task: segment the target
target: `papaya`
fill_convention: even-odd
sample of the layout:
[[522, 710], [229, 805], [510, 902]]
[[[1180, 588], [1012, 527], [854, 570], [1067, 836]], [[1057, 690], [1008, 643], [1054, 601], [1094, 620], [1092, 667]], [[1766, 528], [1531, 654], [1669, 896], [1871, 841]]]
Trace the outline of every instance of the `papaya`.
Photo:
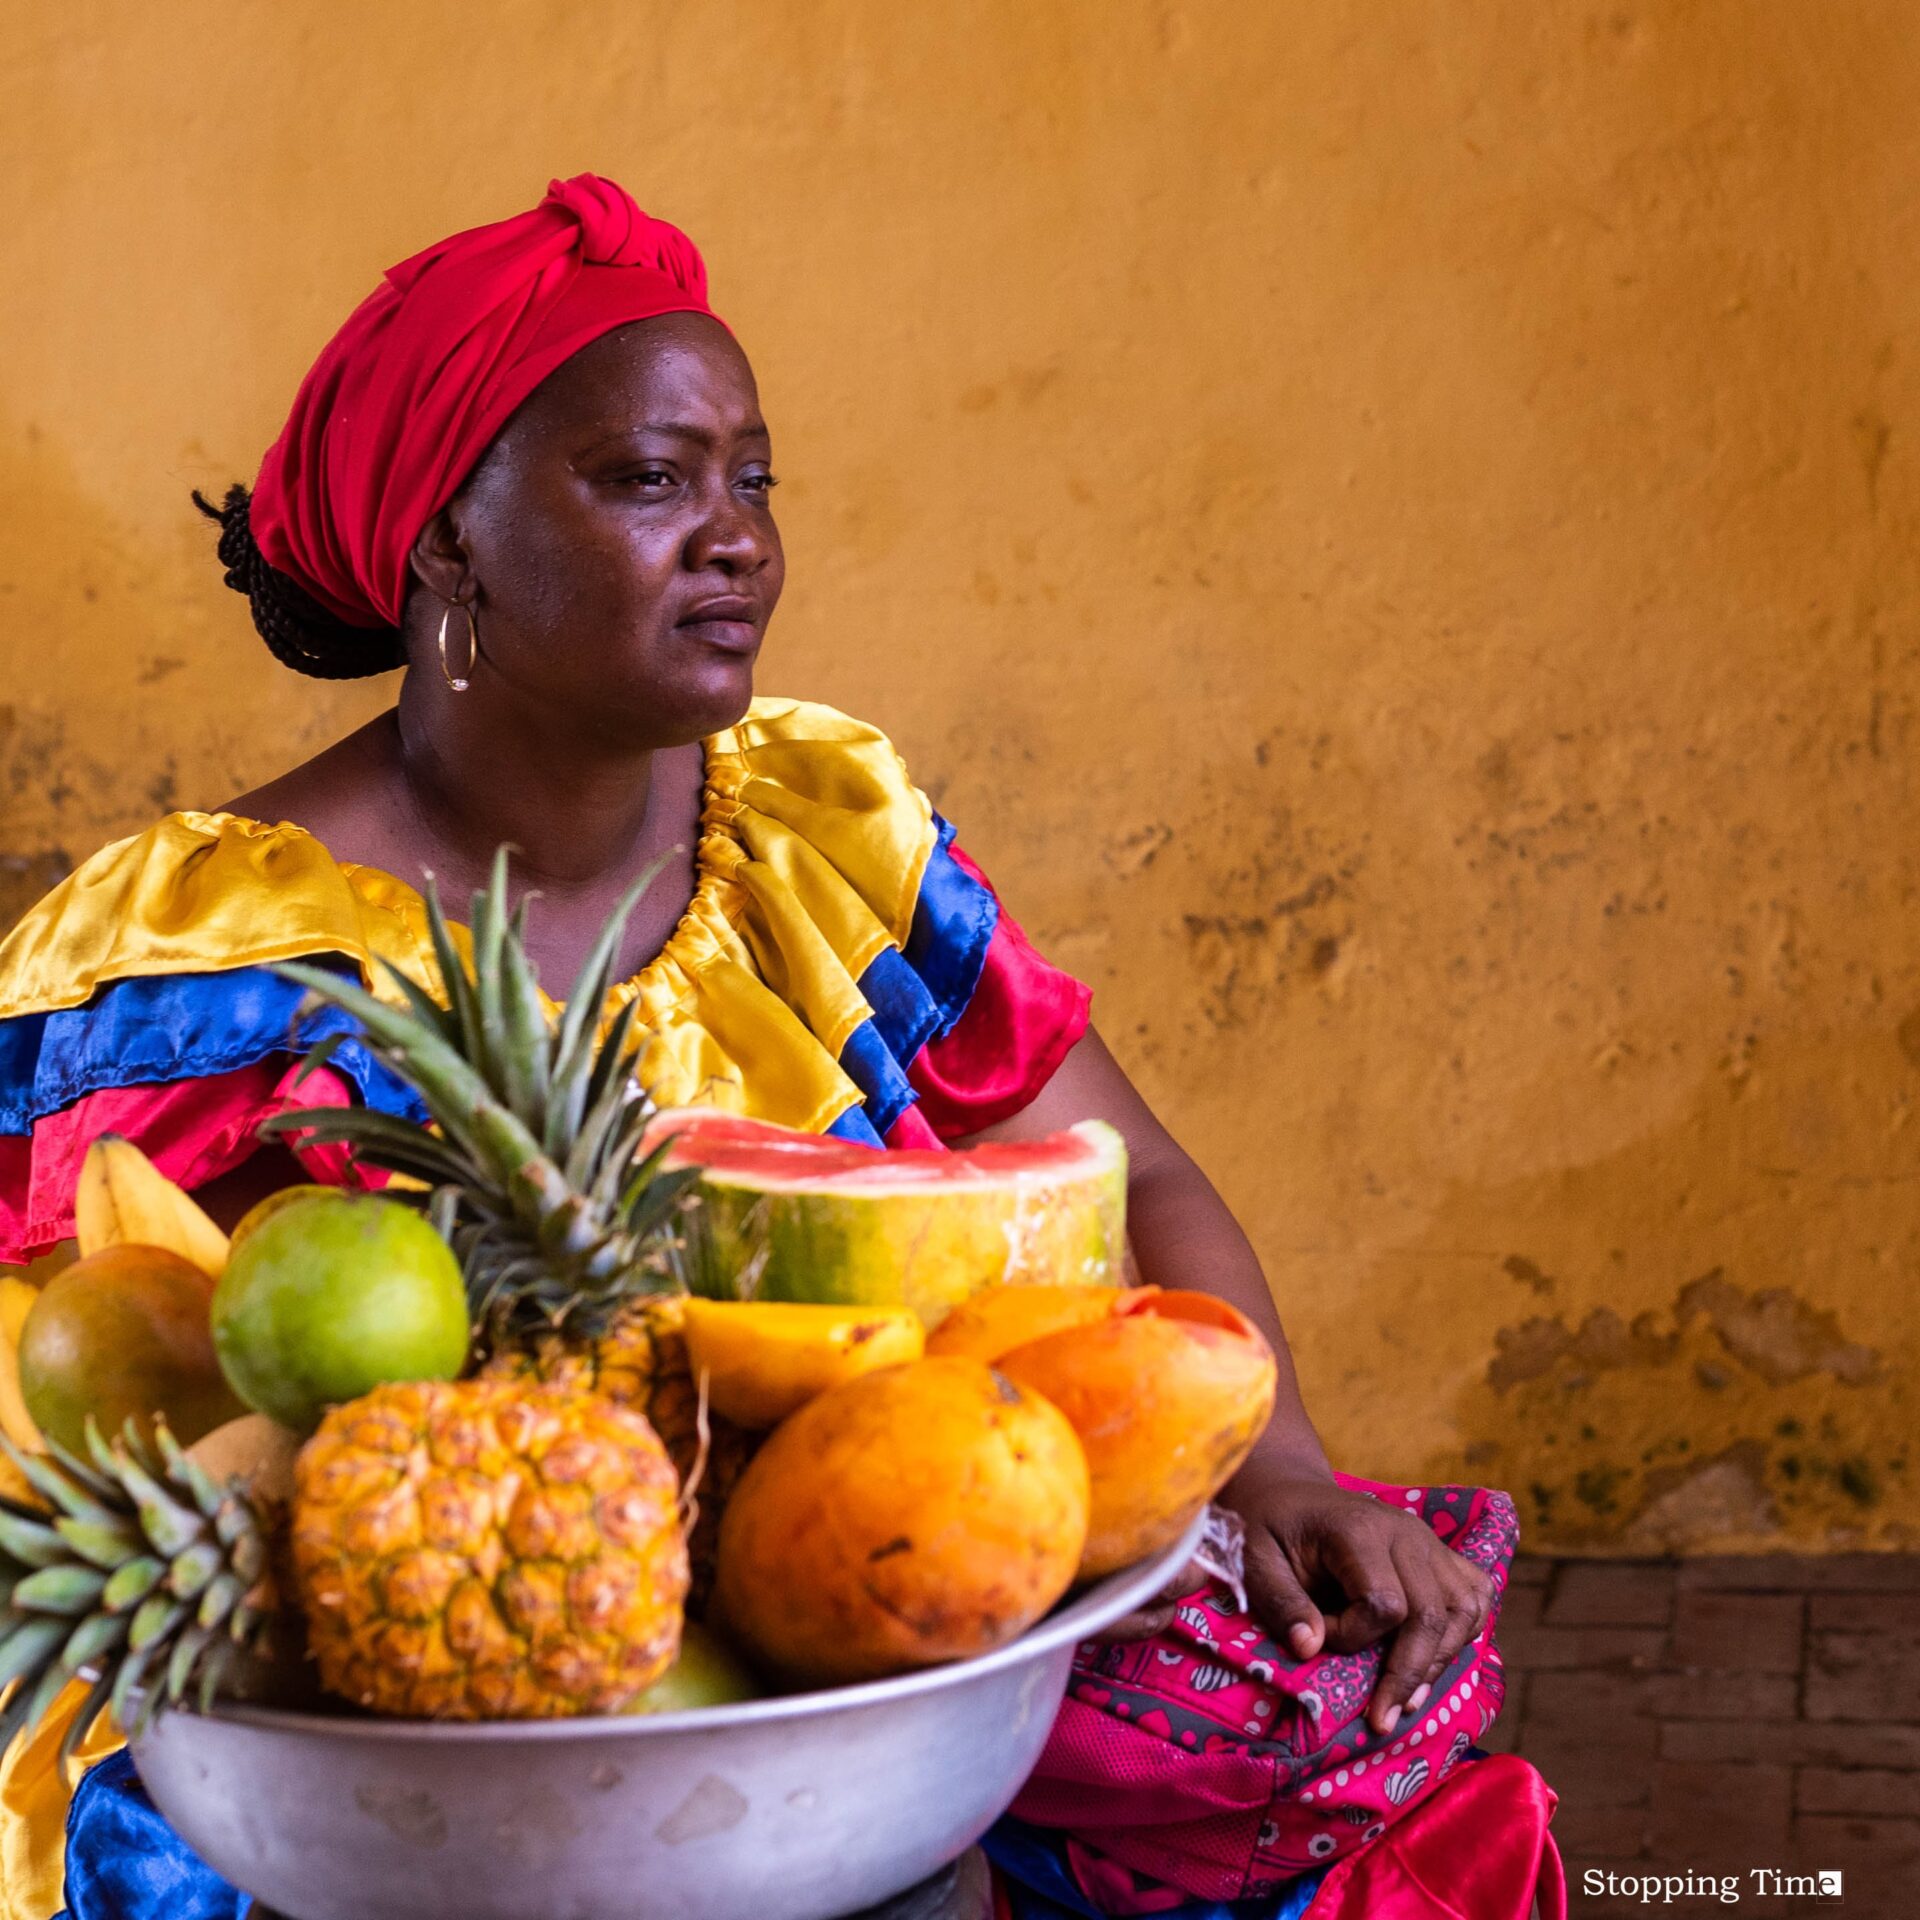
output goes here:
[[1078, 1577], [1098, 1578], [1170, 1546], [1244, 1460], [1271, 1416], [1278, 1371], [1271, 1347], [1248, 1319], [1223, 1301], [1199, 1292], [1142, 1288], [1120, 1296], [1113, 1312], [1098, 1322], [1067, 1327], [1005, 1352], [995, 1363], [1008, 1379], [1044, 1397], [1063, 1413], [1082, 1441], [1090, 1470], [1090, 1524]]
[[972, 1358], [927, 1358], [866, 1375], [810, 1400], [772, 1433], [744, 1473], [721, 1519], [714, 1615], [746, 1652], [782, 1677], [809, 1687], [857, 1682], [986, 1652], [1018, 1636], [1049, 1610], [1073, 1580], [1086, 1538], [1089, 1488], [1086, 1455], [1066, 1418], [1046, 1400]]
[[926, 1350], [930, 1355], [965, 1355], [991, 1364], [1010, 1350], [1062, 1329], [1106, 1319], [1129, 1297], [1127, 1292], [1109, 1286], [1009, 1284], [988, 1286], [953, 1308], [927, 1337]]
[[696, 1377], [705, 1374], [710, 1407], [721, 1416], [750, 1431], [771, 1428], [823, 1391], [876, 1369], [921, 1358], [925, 1337], [918, 1316], [904, 1309], [867, 1309], [785, 1302], [725, 1302], [691, 1298], [684, 1303], [683, 1331], [690, 1368]]
[[132, 1243], [115, 1243], [75, 1262], [49, 1281], [27, 1313], [19, 1344], [19, 1386], [26, 1410], [42, 1434], [73, 1452], [84, 1455], [86, 1423], [91, 1417], [106, 1435], [116, 1434], [130, 1418], [144, 1425], [162, 1414], [183, 1446], [248, 1411], [226, 1382], [215, 1355], [209, 1318], [213, 1284], [201, 1269], [176, 1251]]

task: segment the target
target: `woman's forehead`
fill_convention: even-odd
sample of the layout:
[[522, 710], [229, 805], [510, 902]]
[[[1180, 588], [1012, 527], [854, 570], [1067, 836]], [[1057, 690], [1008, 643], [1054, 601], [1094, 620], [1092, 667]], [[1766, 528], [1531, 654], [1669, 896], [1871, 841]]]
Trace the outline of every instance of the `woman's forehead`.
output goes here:
[[737, 342], [721, 324], [704, 315], [674, 314], [631, 324], [604, 335], [567, 361], [532, 394], [513, 424], [539, 434], [555, 432], [574, 438], [584, 432], [608, 433], [675, 424], [734, 435], [763, 426], [752, 370]]

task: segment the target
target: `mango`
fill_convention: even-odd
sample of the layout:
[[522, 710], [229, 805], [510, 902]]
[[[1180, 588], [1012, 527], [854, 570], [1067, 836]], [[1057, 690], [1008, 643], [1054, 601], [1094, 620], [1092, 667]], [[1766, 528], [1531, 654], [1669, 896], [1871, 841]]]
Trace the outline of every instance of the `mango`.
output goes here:
[[754, 1431], [772, 1428], [818, 1394], [877, 1369], [919, 1359], [926, 1339], [918, 1315], [909, 1310], [775, 1302], [728, 1302], [689, 1298], [684, 1305], [683, 1331], [690, 1367], [697, 1380], [704, 1373], [711, 1409], [741, 1427]]

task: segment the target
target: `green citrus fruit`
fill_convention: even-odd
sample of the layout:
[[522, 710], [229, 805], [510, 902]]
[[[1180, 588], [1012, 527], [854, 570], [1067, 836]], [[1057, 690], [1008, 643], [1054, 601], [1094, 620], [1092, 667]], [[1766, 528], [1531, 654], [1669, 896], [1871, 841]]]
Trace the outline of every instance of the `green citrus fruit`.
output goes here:
[[382, 1383], [455, 1379], [467, 1360], [470, 1332], [464, 1283], [453, 1251], [420, 1213], [396, 1201], [330, 1190], [281, 1205], [236, 1246], [212, 1297], [213, 1343], [230, 1384], [247, 1404], [300, 1434], [310, 1433], [328, 1407], [358, 1398]]
[[43, 1435], [84, 1457], [86, 1424], [90, 1416], [110, 1439], [132, 1418], [144, 1426], [161, 1414], [184, 1446], [245, 1411], [220, 1371], [208, 1325], [212, 1285], [203, 1272], [179, 1255], [161, 1248], [125, 1243], [108, 1246], [66, 1268], [47, 1283], [25, 1318], [19, 1345], [20, 1387], [27, 1410]]
[[642, 1716], [699, 1709], [755, 1699], [763, 1693], [747, 1666], [716, 1633], [690, 1621], [683, 1628], [680, 1651], [673, 1667], [626, 1705], [625, 1714]]

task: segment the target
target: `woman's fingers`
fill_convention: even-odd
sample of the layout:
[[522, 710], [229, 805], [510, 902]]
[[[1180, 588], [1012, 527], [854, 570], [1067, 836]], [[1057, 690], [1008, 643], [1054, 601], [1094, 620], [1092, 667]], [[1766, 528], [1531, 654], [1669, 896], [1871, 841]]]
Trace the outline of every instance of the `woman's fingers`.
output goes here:
[[1448, 1590], [1443, 1604], [1449, 1620], [1428, 1672], [1422, 1677], [1428, 1682], [1436, 1681], [1463, 1648], [1484, 1630], [1491, 1615], [1492, 1584], [1478, 1568], [1442, 1548], [1443, 1559], [1439, 1564]]
[[1174, 1621], [1176, 1602], [1172, 1599], [1156, 1598], [1101, 1629], [1093, 1638], [1105, 1642], [1130, 1642], [1153, 1638], [1166, 1630]]
[[1251, 1612], [1271, 1636], [1297, 1659], [1311, 1659], [1326, 1641], [1327, 1625], [1322, 1613], [1309, 1596], [1282, 1546], [1268, 1528], [1258, 1526], [1247, 1529], [1245, 1571]]
[[1491, 1588], [1484, 1575], [1428, 1536], [1409, 1533], [1396, 1545], [1395, 1562], [1408, 1598], [1408, 1617], [1389, 1649], [1368, 1710], [1369, 1722], [1379, 1734], [1391, 1733], [1404, 1710], [1419, 1711], [1425, 1706], [1429, 1690], [1464, 1647], [1483, 1630], [1490, 1610]]
[[1199, 1561], [1189, 1561], [1160, 1591], [1092, 1637], [1100, 1641], [1130, 1642], [1154, 1637], [1172, 1624], [1179, 1599], [1202, 1585], [1207, 1576]]
[[1345, 1605], [1327, 1620], [1326, 1645], [1338, 1652], [1355, 1652], [1382, 1641], [1408, 1618], [1408, 1600], [1389, 1546], [1386, 1528], [1368, 1516], [1364, 1525], [1353, 1525], [1325, 1534], [1320, 1543], [1320, 1558], [1345, 1595]]

